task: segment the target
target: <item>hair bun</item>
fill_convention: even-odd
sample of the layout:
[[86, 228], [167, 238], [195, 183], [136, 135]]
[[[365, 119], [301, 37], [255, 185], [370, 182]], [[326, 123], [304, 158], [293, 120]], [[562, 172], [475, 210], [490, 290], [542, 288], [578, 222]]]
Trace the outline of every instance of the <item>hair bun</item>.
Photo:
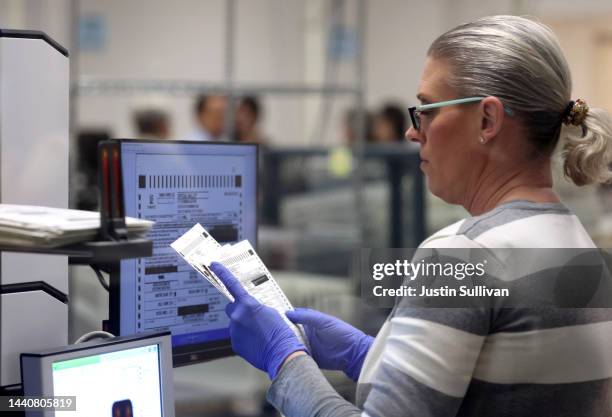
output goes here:
[[567, 125], [571, 125], [578, 126], [582, 125], [589, 111], [589, 107], [585, 100], [579, 99], [575, 100], [577, 101], [570, 101], [564, 113], [563, 119], [563, 123]]

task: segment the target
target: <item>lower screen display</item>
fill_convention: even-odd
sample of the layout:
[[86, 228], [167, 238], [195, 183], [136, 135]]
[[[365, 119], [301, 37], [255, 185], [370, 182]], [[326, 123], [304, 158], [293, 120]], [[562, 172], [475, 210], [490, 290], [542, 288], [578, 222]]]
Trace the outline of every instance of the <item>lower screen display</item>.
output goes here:
[[146, 417], [162, 417], [162, 411], [160, 377], [159, 345], [155, 344], [121, 351], [89, 356], [62, 361], [54, 362], [52, 366], [53, 384], [53, 392], [55, 396], [76, 396], [76, 411], [56, 412], [56, 415], [64, 415], [74, 417], [112, 417], [113, 407], [122, 409], [131, 404], [133, 411], [133, 416]]

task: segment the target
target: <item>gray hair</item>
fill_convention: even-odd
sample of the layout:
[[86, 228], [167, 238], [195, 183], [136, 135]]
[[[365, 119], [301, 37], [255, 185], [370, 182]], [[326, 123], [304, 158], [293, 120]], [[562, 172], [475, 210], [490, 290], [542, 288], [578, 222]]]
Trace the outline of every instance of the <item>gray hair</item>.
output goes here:
[[581, 126], [563, 125], [562, 119], [570, 101], [572, 85], [569, 68], [555, 35], [547, 26], [524, 17], [500, 15], [482, 18], [455, 28], [438, 37], [429, 48], [428, 55], [448, 62], [452, 68], [449, 84], [463, 97], [474, 96], [496, 96], [522, 120], [528, 138], [540, 155], [543, 151], [549, 157], [555, 148], [560, 137], [564, 138], [562, 155], [564, 159], [564, 173], [577, 185], [612, 181], [612, 174], [608, 168], [612, 144], [612, 119], [604, 110], [591, 108]]

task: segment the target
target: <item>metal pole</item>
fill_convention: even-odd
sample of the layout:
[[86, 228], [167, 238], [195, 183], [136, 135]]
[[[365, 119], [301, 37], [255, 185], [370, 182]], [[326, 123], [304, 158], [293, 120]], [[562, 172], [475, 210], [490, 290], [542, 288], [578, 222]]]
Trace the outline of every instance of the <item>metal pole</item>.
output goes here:
[[77, 85], [80, 95], [98, 95], [137, 94], [155, 92], [190, 95], [200, 92], [208, 92], [220, 94], [232, 92], [234, 94], [262, 94], [285, 95], [356, 95], [359, 89], [352, 86], [348, 86], [329, 84], [318, 85], [296, 84], [292, 83], [282, 84], [277, 83], [269, 84], [258, 83], [254, 84], [238, 84], [233, 81], [229, 87], [227, 82], [205, 82], [178, 80], [105, 79], [97, 77], [81, 77]]
[[225, 136], [227, 140], [231, 140], [234, 129], [235, 108], [233, 87], [234, 77], [234, 62], [235, 34], [235, 7], [236, 5], [235, 0], [226, 0], [226, 15], [225, 38], [225, 77], [226, 93], [228, 106], [225, 119]]
[[77, 129], [78, 127], [78, 98], [79, 94], [78, 87], [79, 76], [78, 61], [79, 57], [78, 42], [78, 30], [80, 11], [80, 0], [71, 0], [70, 5], [70, 40], [69, 77], [69, 84], [70, 88], [69, 95], [69, 187], [69, 208], [75, 208], [75, 197], [74, 188], [72, 183], [77, 167], [77, 163], [76, 158], [78, 154]]
[[357, 55], [355, 60], [356, 82], [358, 87], [355, 96], [358, 119], [356, 134], [356, 140], [354, 148], [354, 161], [352, 181], [354, 194], [358, 236], [357, 239], [358, 243], [356, 249], [360, 249], [364, 247], [365, 241], [366, 218], [365, 203], [363, 192], [363, 164], [365, 143], [366, 127], [365, 98], [365, 86], [366, 82], [365, 71], [366, 11], [366, 4], [365, 0], [358, 0], [357, 5], [357, 44], [358, 42]]

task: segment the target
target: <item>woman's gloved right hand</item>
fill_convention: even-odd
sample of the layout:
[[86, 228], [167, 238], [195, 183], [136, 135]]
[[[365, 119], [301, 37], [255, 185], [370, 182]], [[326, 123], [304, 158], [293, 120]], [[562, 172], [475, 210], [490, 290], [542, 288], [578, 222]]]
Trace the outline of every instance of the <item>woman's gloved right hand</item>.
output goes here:
[[353, 327], [345, 322], [332, 316], [320, 312], [316, 310], [305, 308], [285, 311], [286, 316], [294, 323], [303, 325], [309, 344], [311, 355], [321, 369], [340, 370], [355, 382], [358, 378], [365, 358], [373, 342], [374, 338]]

